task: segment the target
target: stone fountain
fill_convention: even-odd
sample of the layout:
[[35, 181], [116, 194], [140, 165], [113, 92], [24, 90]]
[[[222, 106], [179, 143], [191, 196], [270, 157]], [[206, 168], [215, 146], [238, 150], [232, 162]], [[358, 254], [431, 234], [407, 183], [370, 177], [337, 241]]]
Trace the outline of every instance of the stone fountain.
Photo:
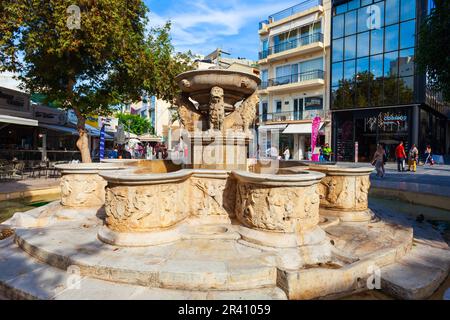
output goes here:
[[[258, 101], [255, 91], [260, 80], [252, 74], [213, 69], [180, 74], [177, 79], [182, 92], [177, 100], [178, 112], [185, 131], [182, 138], [189, 144], [189, 158], [183, 165], [160, 161], [129, 161], [87, 165], [62, 165], [62, 200], [24, 213], [18, 213], [6, 224], [15, 231], [15, 236], [0, 242], [0, 267], [8, 271], [0, 277], [0, 288], [7, 297], [52, 299], [97, 298], [142, 299], [307, 299], [337, 297], [367, 288], [370, 271], [395, 265], [411, 250], [413, 239], [412, 229], [385, 221], [368, 208], [369, 175], [373, 168], [311, 165], [276, 170], [274, 163], [249, 162], [247, 158], [249, 144], [253, 138], [250, 128], [255, 119]], [[23, 285], [16, 273], [32, 276], [37, 269], [42, 270], [39, 279], [49, 279], [49, 290]], [[69, 287], [65, 281], [74, 271], [82, 279], [79, 290]], [[10, 255], [23, 264], [12, 269]]]

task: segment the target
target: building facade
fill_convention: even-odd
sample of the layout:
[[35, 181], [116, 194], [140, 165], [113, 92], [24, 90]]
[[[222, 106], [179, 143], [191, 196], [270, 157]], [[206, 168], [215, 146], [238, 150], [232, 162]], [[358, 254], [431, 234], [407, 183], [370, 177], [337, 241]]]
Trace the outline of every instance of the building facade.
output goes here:
[[426, 85], [425, 76], [417, 73], [414, 61], [418, 43], [417, 31], [427, 12], [428, 0], [334, 0], [332, 5], [330, 102], [333, 118], [333, 148], [336, 152], [336, 161], [370, 161], [379, 143], [385, 146], [389, 159], [394, 159], [394, 148], [400, 141], [404, 141], [407, 151], [414, 142], [422, 153], [427, 145], [431, 145], [435, 154], [444, 154], [447, 122], [446, 113], [427, 102]]
[[260, 44], [259, 58], [260, 74], [262, 82], [258, 93], [260, 98], [258, 138], [260, 147], [262, 151], [269, 149], [273, 146], [279, 149], [280, 156], [287, 147], [292, 159], [299, 160], [307, 159], [311, 144], [312, 120], [316, 117], [322, 118], [319, 143], [331, 142], [331, 115], [329, 111], [329, 99], [328, 94], [329, 72], [330, 36], [331, 0], [307, 0], [297, 5], [270, 16], [268, 20], [260, 22], [259, 30]]

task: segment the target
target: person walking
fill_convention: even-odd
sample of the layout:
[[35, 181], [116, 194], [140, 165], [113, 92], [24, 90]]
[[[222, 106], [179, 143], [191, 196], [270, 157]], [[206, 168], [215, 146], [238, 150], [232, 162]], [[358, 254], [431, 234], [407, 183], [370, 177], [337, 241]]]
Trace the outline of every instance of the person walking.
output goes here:
[[418, 159], [418, 155], [419, 153], [417, 148], [415, 144], [413, 144], [412, 147], [409, 152], [408, 167], [408, 171], [411, 171], [411, 165], [413, 168], [413, 172], [416, 172]]
[[378, 144], [377, 149], [375, 153], [372, 161], [372, 165], [374, 165], [376, 169], [377, 173], [377, 177], [379, 177], [383, 178], [385, 174], [385, 170], [384, 163], [386, 153], [382, 145]]
[[430, 145], [427, 145], [425, 153], [425, 160], [424, 164], [430, 163], [431, 166], [435, 164], [434, 163], [432, 156], [432, 150]]
[[284, 153], [283, 152], [284, 158], [284, 160], [289, 160], [290, 158], [290, 152], [288, 147], [286, 147]]
[[406, 155], [403, 141], [400, 141], [400, 144], [396, 147], [395, 151], [397, 162], [397, 167], [399, 172], [401, 172], [405, 171], [404, 164], [405, 159], [407, 158]]
[[328, 143], [327, 142], [322, 150], [324, 159], [329, 162], [331, 159], [332, 150]]

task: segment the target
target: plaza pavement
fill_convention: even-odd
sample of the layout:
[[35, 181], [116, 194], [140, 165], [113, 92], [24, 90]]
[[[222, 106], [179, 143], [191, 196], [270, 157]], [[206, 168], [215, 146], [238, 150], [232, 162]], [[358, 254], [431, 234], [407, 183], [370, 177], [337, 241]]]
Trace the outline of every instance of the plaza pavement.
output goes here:
[[386, 173], [384, 178], [380, 178], [376, 177], [376, 172], [372, 173], [371, 177], [372, 187], [379, 188], [423, 194], [427, 194], [444, 197], [450, 197], [450, 165], [418, 166], [417, 168], [417, 172], [398, 172], [396, 163], [388, 163], [386, 166]]

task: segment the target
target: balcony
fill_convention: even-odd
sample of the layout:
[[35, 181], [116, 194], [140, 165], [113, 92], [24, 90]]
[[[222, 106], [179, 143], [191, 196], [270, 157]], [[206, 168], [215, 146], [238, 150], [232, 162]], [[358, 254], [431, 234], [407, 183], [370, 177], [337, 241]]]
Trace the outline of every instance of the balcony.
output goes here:
[[259, 30], [261, 30], [265, 27], [263, 26], [266, 25], [279, 21], [288, 17], [307, 10], [316, 6], [322, 5], [322, 0], [306, 0], [296, 5], [269, 16], [268, 20], [261, 21], [259, 24]]
[[295, 52], [287, 52], [297, 48], [305, 48], [305, 50], [308, 46], [310, 50], [306, 50], [305, 53], [310, 51], [315, 48], [323, 48], [323, 46], [310, 46], [316, 44], [323, 44], [324, 35], [321, 33], [317, 33], [309, 35], [300, 37], [298, 37], [288, 41], [284, 41], [273, 46], [269, 47], [269, 49], [259, 52], [259, 60], [273, 57], [274, 59], [273, 55], [278, 55], [277, 59], [282, 57], [286, 59], [286, 55], [280, 55], [280, 53], [286, 52], [288, 55], [292, 53], [297, 54], [298, 50], [293, 51]]
[[313, 70], [307, 72], [274, 78], [267, 81], [263, 81], [260, 85], [259, 90], [277, 91], [284, 90], [295, 89], [299, 87], [307, 87], [319, 85], [324, 85], [324, 70]]
[[308, 122], [313, 120], [317, 116], [321, 117], [322, 119], [327, 120], [331, 118], [330, 112], [322, 109], [318, 110], [300, 111], [288, 111], [269, 113], [263, 113], [260, 117], [260, 123], [268, 123], [281, 122], [281, 123], [288, 122], [286, 123], [293, 122]]

